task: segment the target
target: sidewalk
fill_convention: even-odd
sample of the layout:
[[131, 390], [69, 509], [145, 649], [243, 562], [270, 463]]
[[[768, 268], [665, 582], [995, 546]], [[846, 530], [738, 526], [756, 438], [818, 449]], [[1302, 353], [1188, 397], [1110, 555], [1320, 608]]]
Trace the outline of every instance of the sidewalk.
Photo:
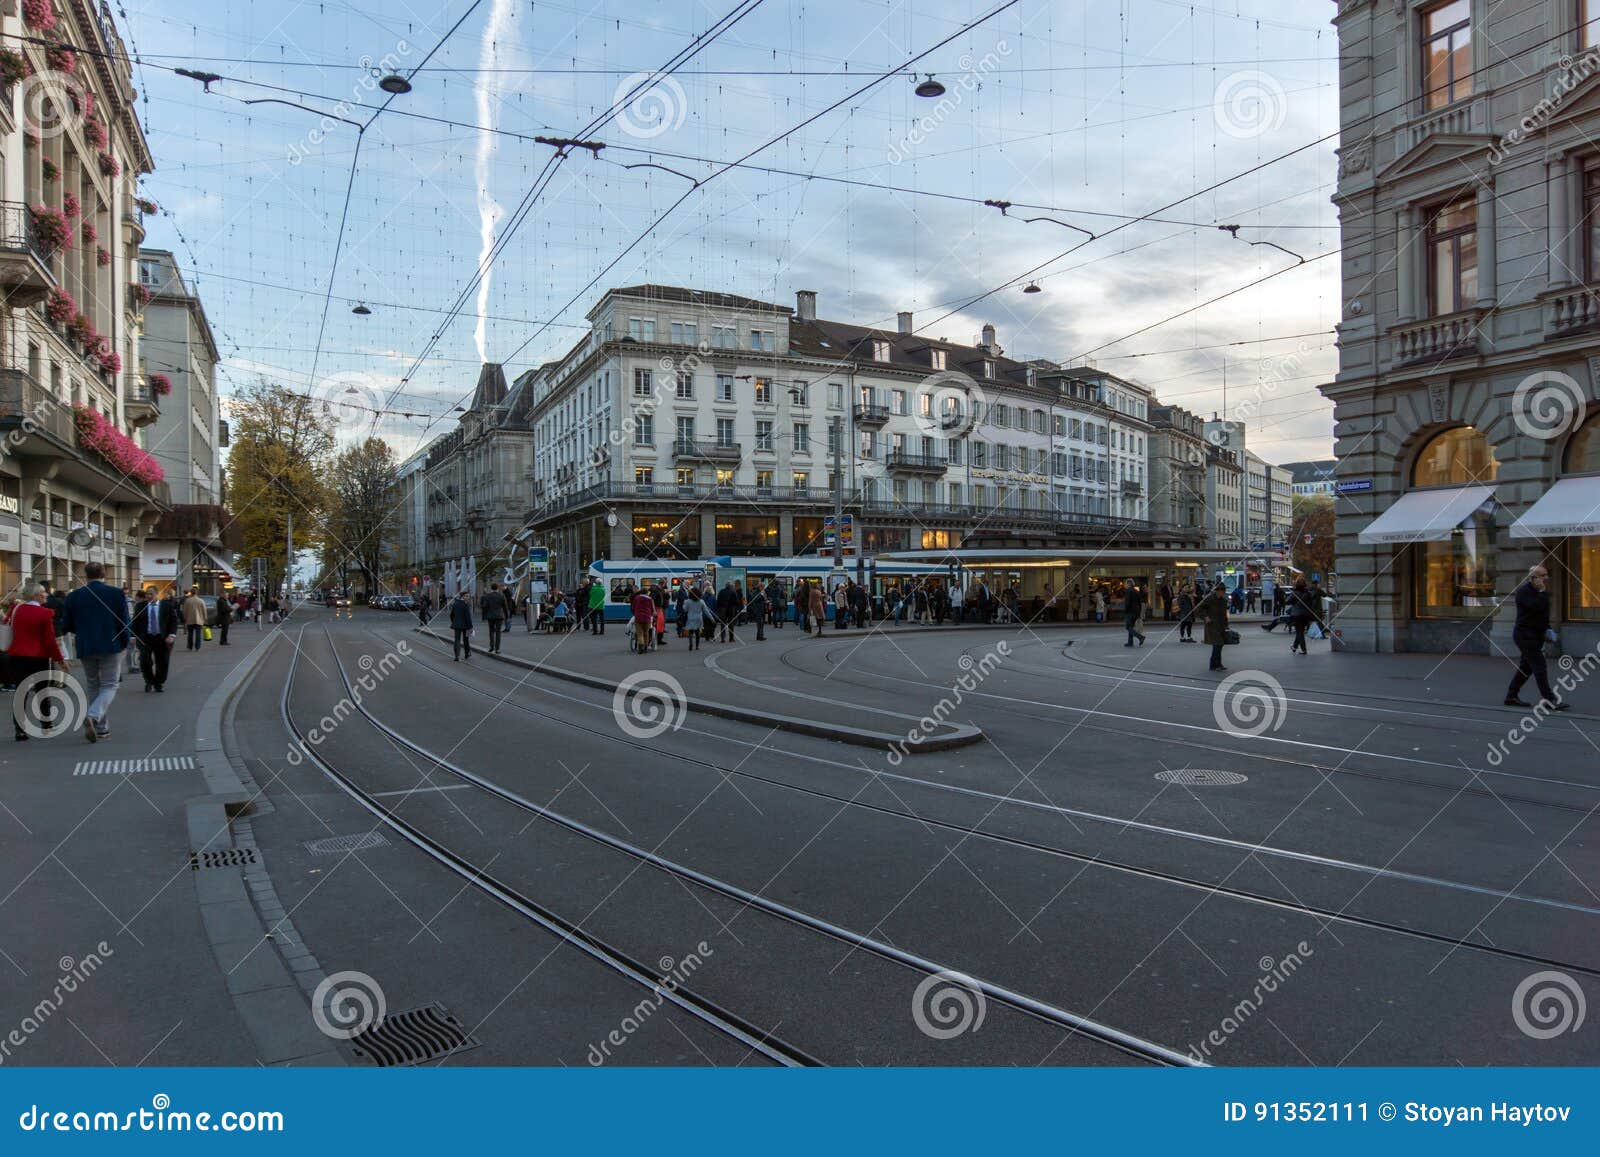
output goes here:
[[184, 802], [207, 792], [195, 758], [195, 720], [201, 706], [230, 672], [273, 636], [253, 625], [234, 625], [227, 648], [207, 642], [199, 652], [186, 652], [179, 638], [164, 694], [145, 693], [140, 675], [126, 673], [110, 712], [111, 736], [91, 745], [79, 729], [21, 743], [0, 735], [0, 923], [6, 930], [0, 952], [0, 1061], [12, 1065], [254, 1064], [257, 1051], [234, 1005], [203, 928], [188, 858], [191, 847]]

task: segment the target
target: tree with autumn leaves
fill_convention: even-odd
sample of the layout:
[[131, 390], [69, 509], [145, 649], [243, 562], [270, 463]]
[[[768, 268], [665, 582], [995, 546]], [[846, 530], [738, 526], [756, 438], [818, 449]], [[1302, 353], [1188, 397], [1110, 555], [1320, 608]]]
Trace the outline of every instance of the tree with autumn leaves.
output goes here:
[[332, 460], [328, 532], [323, 541], [322, 562], [325, 573], [337, 570], [344, 576], [353, 570], [360, 575], [363, 587], [369, 599], [378, 592], [398, 496], [397, 461], [392, 448], [381, 438], [369, 437], [346, 447]]
[[1327, 496], [1297, 496], [1293, 503], [1293, 529], [1292, 556], [1294, 564], [1308, 576], [1320, 575], [1325, 583], [1336, 568], [1334, 499]]

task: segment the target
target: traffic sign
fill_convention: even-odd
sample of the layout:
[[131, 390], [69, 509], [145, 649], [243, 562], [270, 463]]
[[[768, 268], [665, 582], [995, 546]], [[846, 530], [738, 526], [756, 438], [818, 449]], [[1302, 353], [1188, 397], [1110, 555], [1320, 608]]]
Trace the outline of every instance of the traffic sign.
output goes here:
[[1359, 479], [1348, 479], [1336, 481], [1335, 488], [1337, 493], [1342, 494], [1363, 492], [1372, 490], [1374, 484], [1372, 478], [1363, 478]]

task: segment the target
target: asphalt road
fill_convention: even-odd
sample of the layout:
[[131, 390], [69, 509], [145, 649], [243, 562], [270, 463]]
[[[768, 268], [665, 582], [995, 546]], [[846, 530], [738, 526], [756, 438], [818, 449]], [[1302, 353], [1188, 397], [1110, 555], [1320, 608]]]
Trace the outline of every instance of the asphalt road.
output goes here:
[[[690, 696], [846, 725], [934, 716], [981, 727], [983, 742], [951, 751], [905, 755], [683, 710], [667, 694], [660, 719], [597, 689], [478, 656], [461, 663], [399, 616], [368, 612], [338, 623], [312, 613], [294, 651], [280, 645], [236, 714], [236, 744], [277, 808], [254, 825], [280, 898], [324, 967], [374, 976], [393, 1010], [440, 1001], [480, 1042], [447, 1063], [751, 1064], [796, 1059], [831, 1064], [1155, 1064], [1187, 1057], [1214, 1064], [1595, 1064], [1600, 1051], [1591, 1032], [1540, 1033], [1542, 972], [1581, 992], [1600, 993], [1600, 865], [1593, 810], [1600, 805], [1600, 721], [1585, 710], [1542, 722], [1498, 760], [1488, 753], [1520, 713], [1466, 705], [1471, 677], [1384, 685], [1387, 657], [1314, 656], [1295, 667], [1282, 636], [1252, 638], [1228, 654], [1232, 685], [1204, 672], [1205, 650], [1153, 628], [1148, 646], [1125, 651], [1109, 630], [860, 632], [815, 639], [789, 628], [760, 643], [627, 655], [624, 636], [508, 639], [506, 650], [617, 678], [640, 670]], [[460, 865], [600, 944], [611, 965], [489, 894]], [[679, 1004], [638, 1017], [653, 972], [673, 976], [693, 960]], [[311, 856], [306, 840], [370, 831], [387, 834], [387, 845], [341, 856]], [[405, 839], [401, 827], [455, 856], [456, 872]], [[310, 742], [294, 756], [286, 718]]]

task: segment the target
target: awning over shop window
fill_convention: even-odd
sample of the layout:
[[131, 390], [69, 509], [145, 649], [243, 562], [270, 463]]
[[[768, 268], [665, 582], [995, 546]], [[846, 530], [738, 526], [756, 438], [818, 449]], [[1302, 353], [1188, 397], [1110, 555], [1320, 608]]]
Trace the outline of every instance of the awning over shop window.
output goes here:
[[198, 553], [198, 559], [202, 559], [213, 568], [226, 574], [235, 582], [242, 581], [242, 574], [216, 554], [208, 550], [203, 550]]
[[1412, 491], [1403, 495], [1383, 514], [1359, 534], [1359, 541], [1368, 544], [1386, 544], [1443, 541], [1483, 504], [1492, 500], [1494, 487], [1490, 485], [1465, 486]]
[[1520, 539], [1543, 538], [1549, 539], [1600, 534], [1600, 476], [1561, 479], [1527, 511], [1512, 524], [1511, 537]]

